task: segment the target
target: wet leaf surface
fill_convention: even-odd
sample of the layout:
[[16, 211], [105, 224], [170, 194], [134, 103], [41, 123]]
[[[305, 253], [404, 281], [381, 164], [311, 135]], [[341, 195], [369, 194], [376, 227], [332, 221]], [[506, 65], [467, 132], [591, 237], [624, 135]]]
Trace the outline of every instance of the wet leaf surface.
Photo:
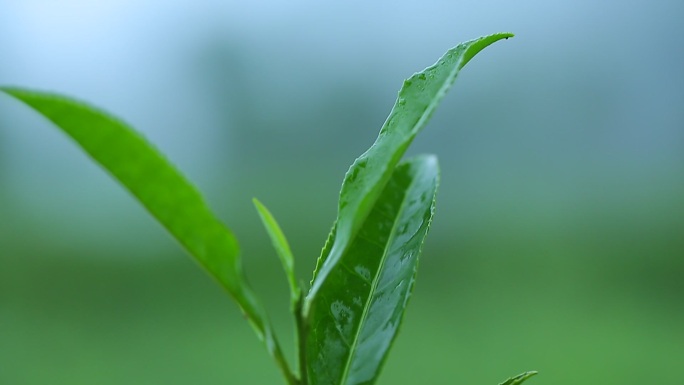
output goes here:
[[343, 181], [335, 225], [318, 261], [311, 288], [304, 303], [305, 337], [307, 372], [310, 385], [357, 385], [374, 383], [397, 331], [412, 287], [420, 248], [429, 227], [438, 178], [437, 163], [434, 157], [415, 158], [404, 163], [400, 161], [411, 142], [424, 127], [463, 67], [479, 52], [487, 46], [512, 34], [500, 33], [465, 42], [450, 50], [433, 65], [405, 80], [394, 106], [373, 145], [352, 164]]

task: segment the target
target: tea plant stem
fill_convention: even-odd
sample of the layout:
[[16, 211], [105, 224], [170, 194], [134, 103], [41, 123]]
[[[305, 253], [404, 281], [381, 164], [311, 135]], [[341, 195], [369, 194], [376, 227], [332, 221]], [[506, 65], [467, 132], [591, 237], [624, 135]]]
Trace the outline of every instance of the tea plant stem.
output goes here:
[[295, 326], [297, 335], [296, 337], [298, 341], [298, 359], [301, 385], [308, 385], [308, 379], [306, 353], [306, 337], [305, 321], [303, 314], [303, 303], [304, 297], [300, 296], [299, 300], [297, 301], [294, 309], [295, 321]]

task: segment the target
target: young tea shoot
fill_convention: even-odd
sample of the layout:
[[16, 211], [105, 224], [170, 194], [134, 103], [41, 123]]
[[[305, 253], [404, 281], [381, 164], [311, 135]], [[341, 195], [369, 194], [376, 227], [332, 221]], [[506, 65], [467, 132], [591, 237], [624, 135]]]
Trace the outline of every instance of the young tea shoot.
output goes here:
[[[494, 42], [512, 37], [511, 33], [498, 33], [462, 43], [450, 50], [433, 65], [405, 80], [393, 107], [374, 144], [355, 160], [344, 177], [339, 199], [337, 217], [319, 258], [309, 288], [302, 288], [295, 278], [295, 259], [283, 231], [267, 208], [255, 198], [254, 204], [282, 264], [289, 284], [291, 309], [296, 324], [298, 365], [289, 365], [262, 305], [244, 277], [238, 243], [232, 232], [214, 215], [197, 189], [155, 148], [137, 132], [120, 120], [96, 108], [63, 96], [1, 86], [0, 91], [24, 103], [46, 118], [68, 135], [96, 162], [118, 180], [181, 245], [226, 291], [236, 302], [279, 367], [288, 385], [369, 385], [375, 383], [400, 326], [414, 284], [421, 249], [435, 211], [435, 198], [439, 181], [438, 160], [431, 154], [404, 159], [403, 155], [417, 134], [423, 129], [464, 66], [479, 52]], [[537, 372], [526, 372], [506, 381], [501, 385], [519, 385]]]

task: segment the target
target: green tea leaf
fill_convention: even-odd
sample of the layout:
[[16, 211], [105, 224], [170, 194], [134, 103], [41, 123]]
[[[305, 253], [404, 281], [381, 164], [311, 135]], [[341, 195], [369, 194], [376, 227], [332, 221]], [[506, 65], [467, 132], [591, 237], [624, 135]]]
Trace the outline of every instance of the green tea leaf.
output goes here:
[[286, 238], [280, 227], [270, 212], [261, 202], [254, 198], [253, 202], [258, 212], [264, 226], [281, 261], [287, 277], [290, 287], [292, 309], [294, 310], [301, 295], [301, 291], [296, 279], [294, 268], [294, 258]]
[[373, 383], [378, 374], [387, 352], [397, 332], [408, 300], [413, 287], [421, 247], [428, 230], [434, 210], [434, 199], [438, 182], [438, 166], [435, 156], [422, 156], [400, 163], [394, 170], [393, 174], [360, 227], [355, 238], [338, 263], [334, 266], [321, 286], [316, 299], [309, 310], [307, 321], [306, 358], [310, 383], [318, 385], [344, 384], [352, 385]]
[[354, 238], [359, 228], [374, 205], [397, 164], [414, 138], [424, 127], [438, 105], [454, 82], [461, 69], [479, 52], [496, 41], [513, 37], [511, 33], [498, 33], [462, 43], [450, 50], [433, 65], [405, 80], [394, 106], [382, 128], [374, 144], [354, 162], [345, 176], [340, 195], [334, 242], [327, 253], [323, 253], [319, 259], [310, 291], [305, 304], [305, 311], [314, 299], [320, 287]]
[[21, 101], [51, 121], [75, 141], [98, 163], [125, 187], [172, 235], [234, 298], [271, 354], [278, 360], [285, 376], [292, 377], [284, 362], [283, 356], [264, 311], [244, 278], [240, 262], [238, 244], [234, 236], [212, 213], [197, 190], [150, 144], [139, 134], [119, 120], [97, 109], [61, 96], [12, 88], [0, 88], [5, 93]]
[[498, 385], [519, 385], [523, 383], [524, 381], [537, 374], [539, 372], [535, 371], [529, 371], [518, 375], [514, 377], [512, 377], [501, 383]]
[[[337, 219], [319, 258], [310, 290], [305, 299], [302, 311], [305, 322], [307, 373], [313, 385], [366, 385], [374, 383], [401, 320], [405, 305], [411, 291], [418, 254], [431, 217], [433, 202], [422, 208], [424, 217], [412, 212], [413, 217], [404, 217], [407, 206], [416, 209], [415, 198], [428, 196], [431, 188], [436, 188], [437, 167], [435, 158], [422, 158], [405, 163], [399, 163], [408, 146], [425, 125], [463, 67], [480, 51], [496, 41], [512, 37], [511, 33], [499, 33], [463, 43], [450, 50], [433, 65], [405, 80], [394, 106], [373, 145], [353, 163], [345, 177], [340, 194]], [[414, 229], [411, 239], [402, 236], [404, 227]], [[398, 260], [402, 263], [403, 269], [394, 268]], [[396, 199], [399, 194], [403, 199], [400, 204]]]

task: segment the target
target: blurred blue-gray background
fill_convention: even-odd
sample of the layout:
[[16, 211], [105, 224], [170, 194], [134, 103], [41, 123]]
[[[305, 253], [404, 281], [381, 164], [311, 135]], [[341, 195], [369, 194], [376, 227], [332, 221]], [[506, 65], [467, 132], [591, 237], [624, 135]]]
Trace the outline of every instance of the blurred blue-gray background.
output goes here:
[[[378, 384], [493, 384], [525, 370], [540, 370], [534, 384], [680, 384], [684, 352], [684, 45], [680, 36], [684, 12], [682, 0], [626, 1], [374, 1], [160, 1], [6, 0], [0, 3], [0, 84], [60, 92], [98, 105], [128, 121], [159, 147], [202, 189], [211, 205], [239, 237], [249, 279], [264, 298], [288, 351], [293, 347], [286, 281], [249, 199], [259, 197], [279, 219], [294, 249], [299, 277], [307, 280], [335, 215], [338, 187], [349, 164], [371, 144], [391, 107], [403, 79], [434, 62], [444, 51], [461, 41], [497, 31], [514, 31], [516, 38], [490, 46], [465, 68], [453, 89], [410, 151], [437, 153], [443, 170], [436, 218], [426, 244], [415, 291], [403, 327]], [[279, 373], [230, 300], [180, 249], [126, 192], [54, 127], [9, 97], [0, 95], [0, 385], [65, 384], [277, 384]]]

